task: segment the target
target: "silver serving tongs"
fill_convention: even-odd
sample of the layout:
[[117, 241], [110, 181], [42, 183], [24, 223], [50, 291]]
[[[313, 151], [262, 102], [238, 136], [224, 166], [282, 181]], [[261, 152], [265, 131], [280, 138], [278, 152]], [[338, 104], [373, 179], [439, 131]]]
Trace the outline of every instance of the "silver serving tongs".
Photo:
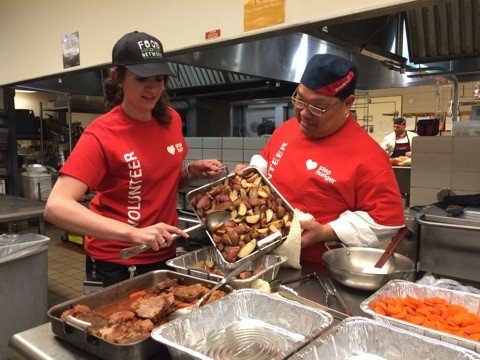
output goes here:
[[[229, 221], [231, 217], [230, 213], [226, 211], [222, 211], [218, 210], [210, 213], [206, 216], [204, 223], [197, 224], [184, 230], [187, 234], [203, 227], [210, 229], [220, 224], [221, 223]], [[119, 254], [120, 259], [126, 259], [130, 258], [135, 255], [144, 251], [151, 249], [151, 244], [142, 244], [144, 245], [139, 245], [122, 249]], [[172, 236], [174, 239], [180, 236], [176, 234], [172, 234]]]
[[228, 274], [199, 299], [196, 303], [189, 307], [177, 310], [170, 315], [169, 319], [174, 319], [180, 317], [189, 313], [193, 310], [203, 305], [209, 299], [213, 292], [221, 287], [233, 279], [242, 272], [249, 267], [252, 266], [252, 262], [246, 262]]
[[329, 306], [329, 302], [328, 300], [329, 296], [332, 296], [336, 298], [341, 307], [343, 312], [347, 314], [349, 314], [348, 308], [345, 301], [341, 295], [339, 293], [333, 284], [331, 280], [327, 278], [324, 282], [326, 292], [327, 302], [327, 306]]

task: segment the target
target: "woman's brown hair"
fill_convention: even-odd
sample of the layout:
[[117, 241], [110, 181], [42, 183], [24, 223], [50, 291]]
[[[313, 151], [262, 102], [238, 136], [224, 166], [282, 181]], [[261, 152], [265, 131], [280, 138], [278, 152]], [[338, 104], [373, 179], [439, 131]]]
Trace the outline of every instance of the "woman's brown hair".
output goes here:
[[[118, 83], [124, 79], [126, 71], [126, 67], [122, 66], [117, 67], [109, 70], [109, 74], [104, 81], [104, 91], [107, 104], [109, 109], [111, 109], [123, 102], [124, 95], [123, 90]], [[172, 120], [168, 108], [168, 95], [165, 90], [160, 97], [152, 111], [152, 116], [162, 125], [170, 125]], [[164, 75], [164, 82], [166, 83], [168, 77]], [[113, 76], [115, 72], [117, 76]]]

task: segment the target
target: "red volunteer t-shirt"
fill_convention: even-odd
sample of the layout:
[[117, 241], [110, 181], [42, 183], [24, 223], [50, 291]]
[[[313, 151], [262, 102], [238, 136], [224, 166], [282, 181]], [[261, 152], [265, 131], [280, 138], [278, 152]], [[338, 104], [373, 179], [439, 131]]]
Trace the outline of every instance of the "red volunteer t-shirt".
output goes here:
[[[377, 224], [388, 226], [397, 226], [404, 223], [403, 207], [397, 183], [386, 153], [358, 124], [356, 120], [350, 116], [342, 128], [328, 137], [314, 140], [308, 138], [302, 133], [296, 118], [291, 119], [282, 124], [274, 133], [272, 138], [260, 154], [268, 162], [267, 175], [273, 184], [293, 207], [312, 214], [318, 222], [324, 224], [337, 219], [345, 211], [366, 211]], [[321, 243], [302, 249], [302, 260], [313, 262], [321, 262], [321, 255], [325, 250], [325, 245]]]
[[[138, 121], [131, 118], [124, 112], [121, 106], [117, 106], [108, 113], [97, 118], [86, 129], [60, 172], [78, 179], [86, 184], [91, 191], [96, 191], [96, 195], [90, 204], [90, 210], [101, 215], [141, 228], [161, 222], [177, 226], [176, 198], [180, 174], [183, 162], [188, 151], [187, 145], [182, 134], [182, 124], [179, 114], [169, 107], [172, 123], [168, 126], [161, 125], [154, 119], [147, 121]], [[85, 237], [85, 250], [93, 259], [102, 260], [125, 265], [153, 263], [173, 257], [175, 253], [175, 245], [156, 251], [146, 251], [126, 260], [119, 259], [120, 250], [135, 244], [118, 241]]]

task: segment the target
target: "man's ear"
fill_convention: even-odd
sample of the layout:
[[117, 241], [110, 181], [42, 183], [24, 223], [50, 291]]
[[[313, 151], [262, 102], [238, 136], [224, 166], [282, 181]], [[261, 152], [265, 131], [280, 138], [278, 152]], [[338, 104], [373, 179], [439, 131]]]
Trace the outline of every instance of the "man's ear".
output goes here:
[[350, 114], [350, 110], [355, 100], [355, 96], [352, 94], [347, 97], [345, 101], [346, 107], [345, 116], [348, 116]]

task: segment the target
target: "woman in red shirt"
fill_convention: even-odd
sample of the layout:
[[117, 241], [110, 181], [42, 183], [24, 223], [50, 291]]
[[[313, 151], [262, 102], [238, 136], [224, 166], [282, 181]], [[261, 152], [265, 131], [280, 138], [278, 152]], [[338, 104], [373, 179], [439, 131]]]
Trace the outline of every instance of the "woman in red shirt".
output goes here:
[[[60, 171], [60, 176], [53, 189], [46, 205], [45, 219], [63, 228], [86, 235], [85, 241], [87, 277], [96, 277], [106, 286], [126, 279], [134, 273], [139, 274], [163, 267], [166, 260], [176, 255], [172, 234], [188, 237], [186, 233], [177, 227], [176, 197], [178, 190], [197, 178], [217, 177], [220, 173], [220, 161], [213, 159], [195, 161], [182, 168], [188, 149], [182, 131], [182, 122], [178, 113], [167, 105], [165, 83], [168, 76], [174, 75], [163, 58], [163, 49], [159, 40], [145, 33], [134, 32], [125, 35], [114, 46], [112, 54], [114, 68], [105, 82], [106, 97], [114, 107], [106, 114], [94, 120], [83, 133], [74, 150]], [[119, 258], [119, 251], [134, 244], [151, 244], [152, 249], [125, 260]], [[88, 191], [95, 191], [96, 195], [88, 209], [76, 202]]]

